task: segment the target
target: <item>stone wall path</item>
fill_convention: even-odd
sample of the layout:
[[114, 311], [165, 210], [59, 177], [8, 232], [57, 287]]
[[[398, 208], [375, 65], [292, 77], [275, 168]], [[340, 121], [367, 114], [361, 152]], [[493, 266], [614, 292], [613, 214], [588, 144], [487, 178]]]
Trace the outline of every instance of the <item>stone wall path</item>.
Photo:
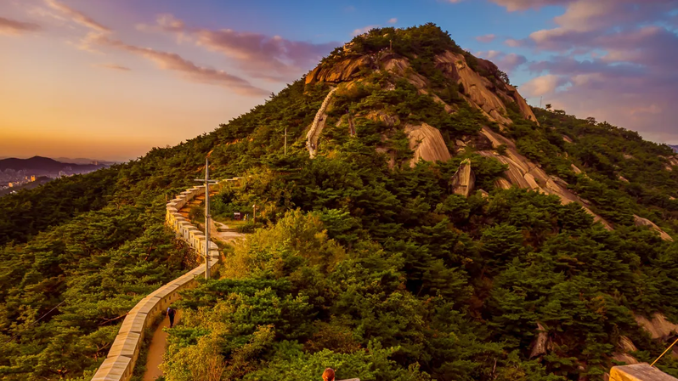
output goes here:
[[[168, 333], [163, 330], [169, 327], [169, 319], [166, 315], [161, 324], [156, 328], [149, 346], [146, 364], [146, 370], [143, 377], [143, 381], [154, 381], [163, 374], [159, 367], [163, 360], [163, 356], [167, 348], [167, 343]], [[220, 232], [214, 220], [211, 220], [210, 229], [211, 238], [227, 243], [243, 238], [245, 235], [240, 233], [231, 231], [225, 232]], [[187, 219], [191, 207], [203, 204], [205, 199], [204, 195], [196, 197], [179, 210], [182, 216]], [[181, 311], [178, 309], [175, 318], [175, 325], [179, 323], [181, 316]], [[220, 226], [228, 228], [226, 225], [220, 224]]]

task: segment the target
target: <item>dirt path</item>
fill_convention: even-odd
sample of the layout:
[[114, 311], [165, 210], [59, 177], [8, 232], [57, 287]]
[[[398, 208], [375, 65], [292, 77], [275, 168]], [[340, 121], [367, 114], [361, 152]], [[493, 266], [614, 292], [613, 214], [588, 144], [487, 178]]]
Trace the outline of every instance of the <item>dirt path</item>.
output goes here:
[[[169, 319], [166, 315], [161, 323], [157, 328], [153, 334], [150, 346], [149, 346], [145, 373], [143, 377], [143, 381], [154, 381], [163, 374], [159, 367], [163, 360], [163, 356], [166, 350], [168, 333], [163, 331], [164, 328], [169, 328]], [[174, 323], [175, 325], [180, 321], [181, 315], [181, 311], [177, 310]]]
[[244, 234], [233, 231], [219, 231], [219, 227], [223, 230], [226, 229], [231, 230], [230, 227], [224, 224], [210, 220], [210, 234], [212, 238], [226, 243], [239, 239], [245, 236]]

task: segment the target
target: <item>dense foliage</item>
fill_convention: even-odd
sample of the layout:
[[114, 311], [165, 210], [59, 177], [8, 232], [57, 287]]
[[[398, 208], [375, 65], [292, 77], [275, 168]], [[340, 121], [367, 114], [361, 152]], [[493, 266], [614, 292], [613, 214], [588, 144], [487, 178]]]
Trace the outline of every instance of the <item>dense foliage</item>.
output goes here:
[[[636, 325], [633, 314], [664, 313], [672, 321], [678, 320], [677, 283], [671, 276], [678, 265], [678, 245], [661, 239], [651, 230], [633, 226], [633, 213], [652, 219], [670, 232], [676, 231], [675, 199], [678, 169], [666, 170], [668, 148], [643, 141], [631, 132], [545, 110], [535, 110], [541, 127], [508, 110], [514, 124], [502, 133], [514, 139], [521, 153], [564, 180], [600, 214], [616, 226], [608, 232], [577, 204], [562, 205], [557, 197], [518, 189], [500, 190], [494, 186], [507, 167], [469, 148], [456, 152], [454, 141], [474, 137], [483, 126], [494, 126], [462, 99], [455, 83], [430, 64], [435, 55], [447, 50], [462, 52], [447, 34], [431, 24], [402, 30], [387, 28], [356, 37], [351, 54], [376, 54], [393, 42], [394, 52], [410, 59], [414, 71], [430, 81], [427, 93], [384, 71], [365, 72], [357, 83], [341, 85], [329, 109], [316, 160], [309, 159], [304, 135], [329, 88], [297, 81], [259, 107], [213, 131], [172, 148], [155, 149], [139, 160], [89, 175], [60, 180], [1, 199], [0, 247], [0, 377], [9, 380], [42, 379], [86, 379], [104, 358], [125, 313], [146, 294], [194, 264], [195, 257], [162, 226], [165, 200], [192, 184], [208, 154], [216, 177], [244, 176], [243, 186], [224, 188], [213, 200], [213, 214], [223, 217], [256, 204], [258, 219], [266, 225], [226, 252], [219, 277], [183, 294], [181, 324], [171, 330], [164, 368], [167, 380], [315, 380], [326, 366], [336, 368], [338, 378], [358, 377], [364, 380], [571, 380], [599, 377], [610, 365], [622, 335], [630, 338], [640, 351], [632, 354], [644, 362], [661, 353], [664, 344], [652, 340]], [[425, 123], [439, 129], [454, 157], [448, 162], [408, 164], [412, 156], [404, 125]], [[453, 194], [449, 181], [464, 159], [471, 159], [479, 190], [467, 198]], [[540, 325], [548, 337], [548, 353], [530, 357]], [[677, 375], [678, 363], [667, 358], [659, 366]], [[329, 66], [349, 53], [338, 50], [322, 62]], [[497, 80], [469, 55], [465, 53], [471, 67]], [[282, 154], [284, 131], [290, 136], [287, 155]], [[450, 115], [431, 93], [455, 108]], [[586, 172], [576, 174], [572, 164]]]

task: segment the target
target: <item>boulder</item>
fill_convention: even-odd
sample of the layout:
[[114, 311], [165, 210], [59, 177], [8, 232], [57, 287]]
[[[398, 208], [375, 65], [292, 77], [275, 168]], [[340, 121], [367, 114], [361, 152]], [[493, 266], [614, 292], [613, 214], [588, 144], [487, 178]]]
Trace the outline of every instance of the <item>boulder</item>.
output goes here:
[[466, 197], [468, 197], [472, 192], [474, 188], [475, 182], [475, 176], [472, 170], [471, 165], [471, 160], [466, 158], [461, 164], [458, 170], [452, 177], [450, 181], [450, 185], [452, 189], [453, 193]]
[[439, 130], [425, 123], [418, 125], [406, 125], [405, 130], [408, 136], [410, 149], [414, 151], [414, 155], [410, 162], [410, 166], [413, 168], [420, 159], [427, 161], [445, 161], [450, 160], [451, 156], [446, 144]]

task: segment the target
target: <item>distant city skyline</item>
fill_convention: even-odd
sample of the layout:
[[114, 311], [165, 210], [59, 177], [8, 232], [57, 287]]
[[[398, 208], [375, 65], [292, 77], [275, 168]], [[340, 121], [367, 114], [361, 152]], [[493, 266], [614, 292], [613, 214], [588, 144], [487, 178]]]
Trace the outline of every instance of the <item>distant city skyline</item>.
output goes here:
[[320, 2], [316, 1], [277, 2], [270, 0], [235, 1], [127, 0], [7, 0], [0, 3], [0, 84], [0, 157], [91, 157], [97, 160], [125, 161], [143, 155], [153, 147], [171, 146], [212, 130], [256, 106], [313, 68], [321, 58], [356, 35], [378, 26], [408, 27], [432, 21], [448, 32], [462, 48], [498, 64], [533, 106], [549, 103], [581, 118], [591, 117], [640, 132], [647, 140], [678, 145], [678, 109], [672, 104], [678, 97], [678, 72], [673, 68], [678, 59], [678, 0], [427, 0], [417, 1], [393, 0]]

